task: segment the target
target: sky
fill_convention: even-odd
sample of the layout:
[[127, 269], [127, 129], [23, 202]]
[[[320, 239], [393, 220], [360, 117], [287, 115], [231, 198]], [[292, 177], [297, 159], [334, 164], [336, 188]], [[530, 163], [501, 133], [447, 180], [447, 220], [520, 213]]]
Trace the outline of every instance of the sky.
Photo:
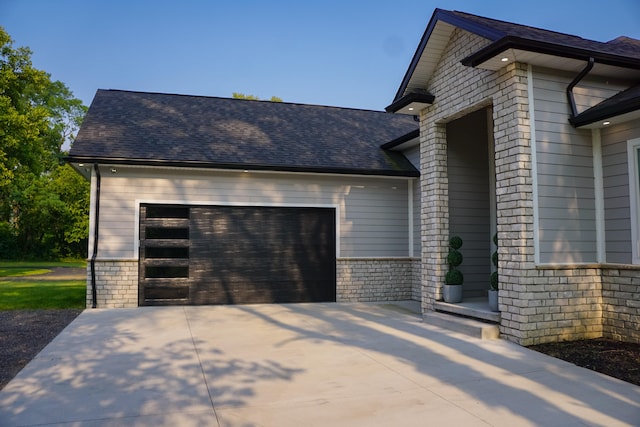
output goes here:
[[33, 65], [65, 84], [85, 105], [89, 105], [97, 89], [116, 89], [225, 97], [231, 97], [233, 92], [255, 95], [265, 100], [275, 95], [287, 102], [381, 110], [391, 103], [435, 8], [458, 10], [483, 16], [575, 35], [594, 40], [607, 41], [621, 35], [640, 39], [640, 0], [537, 0], [533, 1], [469, 0], [271, 0], [267, 1], [245, 0], [0, 0], [0, 24], [14, 40], [14, 47], [26, 46], [32, 50]]

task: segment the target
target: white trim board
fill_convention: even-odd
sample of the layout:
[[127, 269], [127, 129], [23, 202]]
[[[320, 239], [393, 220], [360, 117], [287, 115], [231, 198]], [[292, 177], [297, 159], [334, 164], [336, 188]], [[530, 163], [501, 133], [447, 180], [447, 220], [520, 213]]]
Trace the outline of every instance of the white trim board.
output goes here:
[[640, 174], [640, 165], [638, 165], [638, 157], [637, 153], [640, 148], [640, 138], [636, 138], [627, 141], [628, 169], [629, 181], [630, 214], [632, 257], [632, 264], [640, 264], [640, 193], [640, 184], [639, 180]]

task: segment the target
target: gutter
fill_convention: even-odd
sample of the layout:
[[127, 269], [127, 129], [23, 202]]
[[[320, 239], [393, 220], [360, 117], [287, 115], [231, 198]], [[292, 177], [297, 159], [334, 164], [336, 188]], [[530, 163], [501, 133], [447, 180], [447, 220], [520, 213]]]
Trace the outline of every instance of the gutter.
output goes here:
[[91, 274], [92, 308], [97, 308], [97, 296], [96, 281], [95, 262], [97, 257], [98, 251], [99, 222], [100, 195], [101, 181], [101, 177], [98, 164], [94, 162], [94, 170], [96, 174], [96, 191], [95, 196], [96, 200], [95, 205], [95, 219], [94, 228], [93, 249], [90, 262]]
[[567, 87], [566, 92], [568, 102], [571, 108], [571, 116], [569, 120], [572, 121], [578, 114], [573, 93], [574, 88], [589, 72], [593, 67], [595, 60], [592, 56], [588, 58], [588, 62], [584, 69], [575, 77]]

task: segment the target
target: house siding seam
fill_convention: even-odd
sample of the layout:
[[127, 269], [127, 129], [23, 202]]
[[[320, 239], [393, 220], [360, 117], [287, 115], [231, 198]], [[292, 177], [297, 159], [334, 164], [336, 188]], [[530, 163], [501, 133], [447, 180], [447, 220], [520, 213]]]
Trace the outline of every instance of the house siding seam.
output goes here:
[[365, 302], [407, 300], [414, 299], [415, 279], [414, 271], [419, 270], [419, 259], [409, 258], [391, 258], [387, 259], [367, 258], [360, 259], [338, 259], [336, 265], [336, 302]]

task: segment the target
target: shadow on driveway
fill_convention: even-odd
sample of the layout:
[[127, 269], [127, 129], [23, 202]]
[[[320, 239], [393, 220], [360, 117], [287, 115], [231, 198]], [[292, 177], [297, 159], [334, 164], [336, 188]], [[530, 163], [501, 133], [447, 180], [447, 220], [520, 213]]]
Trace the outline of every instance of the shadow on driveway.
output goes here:
[[640, 388], [590, 371], [501, 340], [483, 341], [444, 331], [423, 323], [421, 317], [396, 304], [324, 304], [259, 305], [86, 310], [0, 392], [0, 425], [142, 425], [297, 426], [303, 425], [364, 426], [484, 425], [607, 426], [637, 425], [640, 418]]

